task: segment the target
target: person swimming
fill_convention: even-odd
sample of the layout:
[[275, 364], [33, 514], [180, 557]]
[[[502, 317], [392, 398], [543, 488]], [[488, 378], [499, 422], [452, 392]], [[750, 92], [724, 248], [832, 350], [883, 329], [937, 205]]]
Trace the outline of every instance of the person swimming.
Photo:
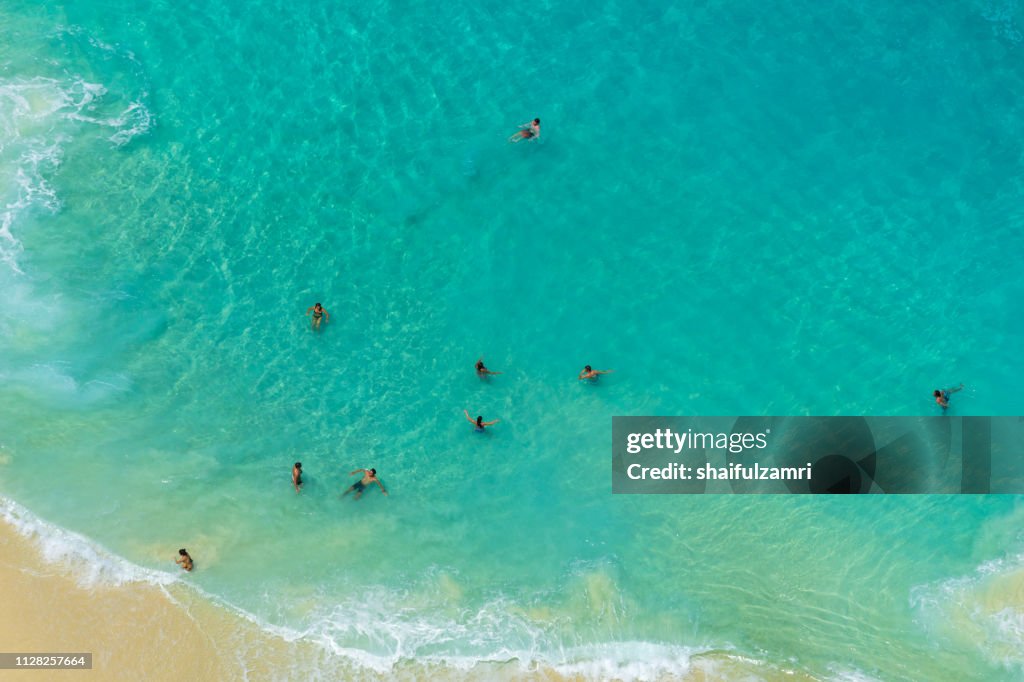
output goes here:
[[600, 375], [614, 372], [614, 370], [594, 370], [590, 365], [586, 365], [582, 371], [578, 374], [578, 380], [582, 381], [583, 380], [596, 381]]
[[309, 307], [306, 312], [307, 317], [312, 310], [312, 328], [316, 330], [320, 329], [321, 319], [325, 322], [329, 322], [329, 313], [322, 306], [320, 302], [316, 302], [313, 306]]
[[937, 404], [945, 411], [949, 405], [949, 399], [952, 393], [958, 392], [964, 388], [964, 384], [962, 383], [957, 387], [953, 387], [946, 389], [937, 389], [933, 391], [933, 395]]
[[540, 137], [540, 118], [536, 118], [531, 122], [520, 126], [520, 130], [509, 137], [509, 142], [516, 142], [524, 140], [536, 139]]
[[478, 416], [474, 420], [470, 415], [469, 411], [464, 409], [464, 414], [469, 422], [474, 424], [476, 432], [485, 432], [485, 427], [493, 425], [501, 421], [499, 419], [493, 420], [485, 423], [482, 416]]
[[484, 364], [482, 356], [476, 361], [475, 369], [477, 373], [481, 378], [485, 378], [489, 375], [498, 375], [503, 373], [489, 370]]
[[380, 488], [384, 495], [388, 494], [381, 481], [376, 476], [376, 469], [372, 468], [370, 469], [358, 469], [350, 472], [350, 476], [362, 472], [364, 475], [361, 480], [349, 487], [342, 496], [344, 496], [351, 492], [356, 491], [355, 500], [359, 500], [365, 489], [372, 483], [376, 483]]
[[292, 473], [292, 480], [296, 493], [299, 493], [302, 485], [302, 466], [301, 462], [295, 462]]
[[192, 572], [194, 564], [191, 557], [185, 548], [181, 548], [179, 551], [179, 555], [174, 561], [181, 566], [185, 571]]

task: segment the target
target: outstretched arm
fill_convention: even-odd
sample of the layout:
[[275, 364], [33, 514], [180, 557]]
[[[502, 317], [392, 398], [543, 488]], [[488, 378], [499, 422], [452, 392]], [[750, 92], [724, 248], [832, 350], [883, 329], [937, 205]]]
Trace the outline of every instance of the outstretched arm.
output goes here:
[[476, 420], [471, 417], [468, 411], [464, 409], [464, 413], [468, 421], [474, 424], [476, 424]]
[[357, 469], [350, 472], [350, 476], [361, 472], [365, 474], [367, 470], [363, 469]]
[[485, 426], [490, 426], [500, 422], [500, 418], [495, 420], [481, 423]]
[[314, 306], [310, 306], [307, 310], [305, 314], [308, 316], [314, 308]]
[[374, 480], [380, 488], [383, 494], [386, 495], [388, 494], [386, 490], [380, 480], [375, 478]]

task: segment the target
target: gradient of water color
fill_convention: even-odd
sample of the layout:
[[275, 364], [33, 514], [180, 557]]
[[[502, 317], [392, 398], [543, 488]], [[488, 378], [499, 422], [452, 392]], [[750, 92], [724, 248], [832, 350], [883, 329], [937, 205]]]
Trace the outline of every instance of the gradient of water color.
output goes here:
[[[174, 548], [189, 546], [200, 569], [187, 579], [217, 600], [380, 671], [407, 661], [539, 661], [591, 676], [643, 677], [682, 669], [697, 652], [723, 651], [826, 679], [1017, 679], [1024, 669], [1021, 504], [1011, 497], [874, 499], [612, 498], [608, 453], [612, 414], [926, 414], [937, 385], [966, 382], [951, 409], [957, 414], [1019, 414], [1022, 224], [1021, 7], [1009, 1], [879, 7], [850, 2], [654, 4], [619, 0], [601, 5], [249, 3], [142, 3], [129, 10], [97, 2], [57, 8], [3, 2], [0, 72], [0, 493], [163, 581]], [[392, 495], [339, 500], [352, 468], [375, 465]], [[536, 115], [544, 121], [541, 141], [508, 146], [507, 135]], [[319, 299], [333, 316], [325, 330], [313, 334], [302, 312]], [[583, 363], [617, 370], [594, 387], [573, 380]], [[482, 437], [461, 416], [464, 408], [502, 422]], [[289, 486], [293, 461], [303, 460], [308, 482], [300, 497]], [[503, 375], [482, 383], [471, 370], [479, 355]]]

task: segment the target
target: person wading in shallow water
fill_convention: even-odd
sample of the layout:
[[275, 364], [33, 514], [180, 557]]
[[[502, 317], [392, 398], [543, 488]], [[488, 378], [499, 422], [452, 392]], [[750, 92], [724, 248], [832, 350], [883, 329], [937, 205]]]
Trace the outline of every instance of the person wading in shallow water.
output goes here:
[[962, 383], [957, 387], [953, 387], [946, 389], [938, 389], [934, 390], [933, 394], [935, 401], [942, 409], [944, 411], [949, 407], [949, 399], [952, 393], [959, 392], [964, 388], [964, 384]]
[[376, 476], [376, 469], [372, 468], [370, 469], [358, 469], [350, 472], [350, 475], [354, 475], [360, 472], [364, 474], [361, 480], [357, 482], [348, 488], [343, 495], [344, 496], [351, 492], [356, 491], [355, 500], [359, 500], [365, 489], [372, 483], [376, 483], [380, 488], [384, 495], [388, 494], [382, 483]]
[[312, 311], [312, 328], [317, 331], [320, 328], [321, 322], [329, 322], [329, 313], [322, 306], [320, 302], [316, 302], [313, 306], [309, 307], [306, 312], [307, 317]]
[[185, 570], [189, 572], [193, 570], [193, 560], [185, 548], [181, 548], [179, 551], [179, 555], [174, 561], [181, 566]]
[[501, 421], [499, 419], [488, 422], [484, 422], [482, 416], [477, 416], [475, 420], [469, 414], [468, 410], [464, 410], [465, 417], [470, 423], [474, 424], [476, 432], [483, 432], [487, 426], [491, 426]]
[[531, 122], [520, 126], [520, 130], [509, 137], [509, 142], [517, 142], [524, 140], [538, 139], [540, 136], [540, 118], [536, 118]]
[[475, 368], [478, 375], [482, 378], [486, 378], [490, 375], [498, 375], [503, 373], [489, 370], [484, 364], [482, 356], [476, 363]]
[[302, 466], [301, 462], [295, 462], [292, 472], [292, 480], [296, 493], [300, 493], [302, 484]]
[[596, 381], [600, 375], [614, 372], [614, 370], [594, 370], [590, 365], [586, 365], [582, 371], [578, 374], [578, 380]]

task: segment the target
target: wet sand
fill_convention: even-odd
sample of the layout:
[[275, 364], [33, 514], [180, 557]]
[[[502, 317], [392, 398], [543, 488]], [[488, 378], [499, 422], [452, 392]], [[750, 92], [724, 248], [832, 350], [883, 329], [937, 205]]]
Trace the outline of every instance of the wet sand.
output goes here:
[[0, 672], [3, 680], [122, 679], [169, 679], [182, 676], [195, 679], [234, 679], [240, 676], [242, 668], [221, 654], [216, 643], [216, 631], [204, 628], [200, 622], [202, 614], [191, 614], [194, 604], [173, 602], [183, 590], [171, 588], [166, 593], [159, 587], [143, 583], [115, 586], [80, 587], [66, 568], [45, 563], [36, 547], [6, 524], [0, 524], [0, 603], [4, 603], [4, 618], [0, 619], [0, 641], [4, 652], [63, 653], [92, 652], [93, 670], [29, 670]]
[[[4, 604], [4, 617], [0, 619], [0, 651], [12, 653], [93, 653], [92, 670], [0, 670], [1, 680], [181, 680], [274, 680], [305, 679], [321, 676], [330, 679], [385, 680], [585, 680], [589, 675], [564, 675], [544, 667], [525, 672], [516, 661], [483, 663], [469, 670], [458, 670], [441, 665], [410, 662], [382, 674], [360, 667], [342, 655], [332, 654], [314, 642], [300, 640], [292, 642], [266, 631], [245, 618], [205, 598], [185, 585], [173, 584], [163, 587], [141, 582], [118, 585], [80, 585], [74, 578], [73, 567], [46, 562], [32, 540], [23, 536], [7, 523], [0, 522], [0, 604]], [[814, 679], [791, 671], [771, 670], [721, 651], [694, 656], [686, 673], [658, 678], [701, 682], [745, 679], [801, 681]], [[602, 679], [616, 679], [615, 674], [603, 674]]]

